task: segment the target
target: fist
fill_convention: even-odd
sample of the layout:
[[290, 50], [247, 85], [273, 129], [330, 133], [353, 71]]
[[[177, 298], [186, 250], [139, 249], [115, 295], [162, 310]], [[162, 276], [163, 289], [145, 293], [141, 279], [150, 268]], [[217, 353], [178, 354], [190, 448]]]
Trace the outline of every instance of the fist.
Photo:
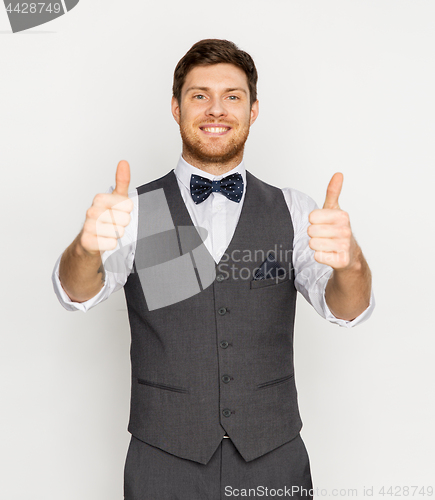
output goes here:
[[351, 230], [349, 216], [345, 211], [341, 210], [338, 203], [338, 199], [341, 192], [343, 181], [343, 174], [335, 172], [328, 186], [324, 205], [322, 209], [317, 209], [311, 212], [309, 216], [310, 225], [307, 230], [310, 237], [309, 245], [315, 252], [314, 257], [317, 262], [328, 265], [337, 270], [348, 269], [354, 264], [357, 245]]
[[129, 223], [131, 218], [130, 214], [133, 208], [133, 203], [128, 197], [128, 189], [130, 181], [130, 168], [128, 162], [122, 161], [117, 165], [116, 176], [116, 186], [113, 192], [109, 194], [97, 194], [94, 199], [91, 207], [87, 210], [86, 217], [80, 239], [80, 243], [84, 250], [91, 254], [96, 255], [100, 254], [105, 251], [115, 249], [117, 245], [117, 240], [124, 235], [125, 228]]

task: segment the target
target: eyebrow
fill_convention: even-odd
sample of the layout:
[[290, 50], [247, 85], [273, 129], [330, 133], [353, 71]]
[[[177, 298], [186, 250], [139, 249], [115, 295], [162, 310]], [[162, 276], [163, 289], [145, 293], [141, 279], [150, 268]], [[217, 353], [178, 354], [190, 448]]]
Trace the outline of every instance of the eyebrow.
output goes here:
[[[212, 90], [208, 87], [191, 87], [187, 89], [186, 92], [187, 94], [189, 91], [196, 90], [208, 91]], [[240, 91], [245, 93], [247, 96], [247, 93], [245, 89], [241, 88], [228, 88], [224, 91], [227, 92]]]

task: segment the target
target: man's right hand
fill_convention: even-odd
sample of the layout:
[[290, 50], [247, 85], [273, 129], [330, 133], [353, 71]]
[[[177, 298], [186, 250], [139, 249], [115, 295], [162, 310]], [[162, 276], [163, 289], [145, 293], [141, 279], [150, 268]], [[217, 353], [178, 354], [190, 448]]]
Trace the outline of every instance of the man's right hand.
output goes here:
[[117, 239], [124, 235], [125, 228], [129, 223], [131, 218], [130, 214], [133, 209], [133, 203], [128, 196], [128, 189], [130, 181], [130, 168], [128, 162], [123, 160], [118, 163], [116, 174], [116, 186], [113, 192], [109, 194], [97, 194], [94, 199], [91, 207], [87, 210], [85, 222], [80, 236], [79, 243], [85, 252], [92, 255], [101, 255], [104, 251], [116, 249], [117, 244]]
[[125, 160], [118, 163], [116, 174], [116, 186], [113, 192], [109, 194], [100, 194], [96, 195], [91, 206], [87, 212], [83, 229], [63, 254], [59, 266], [59, 278], [63, 288], [72, 301], [79, 302], [84, 302], [95, 296], [101, 289], [105, 281], [105, 274], [101, 256], [104, 251], [116, 249], [117, 239], [123, 236], [125, 228], [130, 223], [130, 213], [133, 208], [133, 202], [128, 197], [128, 190], [130, 179], [130, 172], [129, 165]]

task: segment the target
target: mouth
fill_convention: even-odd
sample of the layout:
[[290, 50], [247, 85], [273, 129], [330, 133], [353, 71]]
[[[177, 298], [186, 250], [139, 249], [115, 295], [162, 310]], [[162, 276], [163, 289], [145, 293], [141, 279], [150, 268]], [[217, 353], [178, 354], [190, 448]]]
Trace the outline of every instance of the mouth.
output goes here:
[[224, 135], [229, 132], [230, 129], [231, 131], [231, 127], [221, 126], [215, 125], [212, 125], [208, 126], [200, 127], [200, 130], [203, 131], [206, 135], [219, 136]]

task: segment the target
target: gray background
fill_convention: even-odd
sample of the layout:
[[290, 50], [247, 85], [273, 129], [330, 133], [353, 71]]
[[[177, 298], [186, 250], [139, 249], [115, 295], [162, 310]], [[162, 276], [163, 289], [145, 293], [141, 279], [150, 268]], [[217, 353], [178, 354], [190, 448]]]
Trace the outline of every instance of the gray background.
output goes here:
[[350, 214], [353, 229], [373, 271], [377, 307], [370, 321], [350, 331], [325, 322], [300, 296], [296, 324], [296, 377], [304, 426], [302, 434], [310, 454], [315, 485], [326, 490], [356, 488], [361, 499], [363, 487], [374, 486], [374, 499], [382, 486], [427, 485], [434, 482], [434, 331], [431, 313], [434, 273], [432, 252], [434, 240], [430, 198], [434, 184], [435, 51], [434, 2], [418, 0], [349, 0], [197, 2], [188, 0], [167, 2], [83, 0], [70, 13], [31, 31], [11, 35], [6, 12], [0, 8], [1, 231], [0, 444], [0, 497], [12, 500], [121, 500], [123, 466], [129, 439], [127, 428], [130, 384], [129, 327], [122, 291], [86, 314], [65, 312], [53, 294], [50, 276], [56, 258], [80, 230], [93, 196], [113, 184], [117, 161], [127, 158], [132, 168], [132, 187], [159, 177], [177, 165], [181, 143], [178, 128], [169, 110], [174, 66], [193, 43], [202, 38], [230, 38], [253, 56], [259, 72], [260, 114], [248, 140], [245, 159], [250, 172], [271, 184], [298, 188], [323, 205], [326, 187], [334, 171], [345, 173], [340, 206]]

